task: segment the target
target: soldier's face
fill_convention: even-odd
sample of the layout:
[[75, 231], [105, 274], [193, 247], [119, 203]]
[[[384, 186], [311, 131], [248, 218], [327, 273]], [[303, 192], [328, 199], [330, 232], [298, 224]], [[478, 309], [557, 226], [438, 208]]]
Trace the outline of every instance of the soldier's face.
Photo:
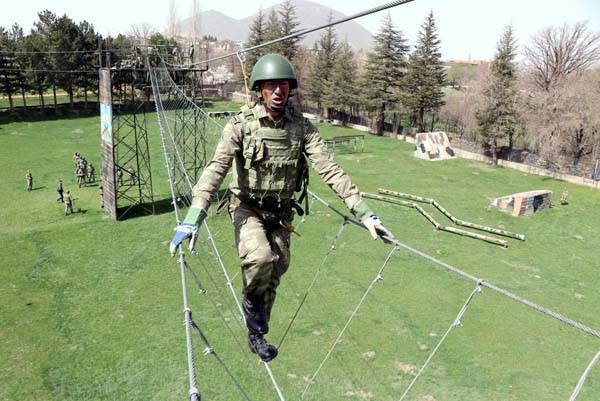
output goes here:
[[276, 112], [282, 111], [286, 104], [289, 96], [290, 88], [290, 84], [289, 80], [268, 80], [266, 81], [261, 81], [260, 83], [261, 95], [264, 103], [269, 110]]

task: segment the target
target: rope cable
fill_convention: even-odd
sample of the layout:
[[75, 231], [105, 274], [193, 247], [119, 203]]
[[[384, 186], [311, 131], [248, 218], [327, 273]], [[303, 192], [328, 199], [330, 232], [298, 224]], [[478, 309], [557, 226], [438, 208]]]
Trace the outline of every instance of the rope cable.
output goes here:
[[212, 354], [222, 366], [228, 375], [234, 383], [238, 389], [243, 395], [246, 400], [251, 401], [251, 399], [244, 388], [241, 384], [232, 373], [224, 362], [211, 346], [208, 340], [198, 325], [192, 319], [192, 326], [196, 331], [204, 342], [206, 346], [204, 353], [205, 355]]
[[378, 281], [382, 280], [382, 273], [393, 254], [398, 248], [394, 246], [388, 254], [384, 262], [378, 271], [376, 275], [364, 293], [362, 297], [348, 319], [346, 323], [331, 346], [324, 358], [315, 372], [313, 373], [301, 395], [300, 399], [303, 400], [306, 393], [314, 381], [314, 380], [330, 356], [353, 319], [356, 315], [370, 291]]
[[[416, 0], [398, 0], [386, 3], [380, 6], [371, 8], [361, 12], [315, 27], [307, 29], [278, 38], [244, 49], [244, 52], [247, 52], [259, 49], [273, 44], [292, 39], [323, 29], [327, 28], [346, 22], [365, 16], [372, 14], [391, 8], [409, 3]], [[166, 63], [167, 65], [175, 67], [194, 66], [231, 57], [237, 55], [237, 52], [227, 54], [194, 63], [192, 63], [181, 65]]]
[[[537, 311], [547, 315], [594, 337], [600, 338], [600, 331], [592, 328], [572, 319], [566, 317], [559, 313], [534, 303], [511, 292], [470, 274], [456, 267], [441, 261], [427, 254], [401, 242], [394, 238], [385, 237], [385, 239], [394, 245], [419, 256], [429, 261], [433, 264], [453, 272], [462, 277], [471, 280], [498, 293], [523, 304]], [[342, 216], [346, 216], [352, 223], [367, 229], [362, 224], [339, 211], [326, 201], [309, 191], [318, 201], [324, 204], [334, 212]]]
[[481, 292], [481, 288], [479, 282], [475, 288], [470, 294], [465, 301], [456, 317], [450, 325], [447, 330], [431, 353], [404, 392], [398, 401], [402, 401], [411, 389], [426, 368], [453, 328], [462, 325], [460, 321], [471, 301], [476, 294]]
[[296, 319], [310, 292], [315, 284], [320, 272], [332, 251], [336, 249], [336, 245], [341, 236], [344, 229], [347, 224], [347, 220], [345, 218], [341, 224], [333, 240], [320, 264], [315, 272], [311, 281], [309, 285], [305, 291], [301, 300], [296, 310], [279, 342], [278, 349], [281, 349], [284, 341], [288, 333]]
[[582, 388], [584, 383], [592, 369], [594, 365], [600, 361], [600, 350], [591, 361], [584, 371], [571, 395], [569, 399], [569, 401], [575, 401], [578, 395]]

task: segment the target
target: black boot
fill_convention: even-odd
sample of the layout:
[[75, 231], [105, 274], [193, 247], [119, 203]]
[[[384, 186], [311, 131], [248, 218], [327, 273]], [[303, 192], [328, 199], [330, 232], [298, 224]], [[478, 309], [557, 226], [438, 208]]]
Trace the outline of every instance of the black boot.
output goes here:
[[251, 351], [259, 356], [262, 361], [267, 362], [271, 361], [278, 355], [278, 351], [276, 347], [272, 345], [267, 342], [262, 334], [253, 334], [249, 333], [249, 346]]
[[251, 333], [262, 334], [267, 334], [269, 329], [266, 315], [263, 304], [259, 302], [248, 296], [244, 296], [243, 304], [243, 308], [245, 316], [246, 321], [246, 325], [248, 329]]

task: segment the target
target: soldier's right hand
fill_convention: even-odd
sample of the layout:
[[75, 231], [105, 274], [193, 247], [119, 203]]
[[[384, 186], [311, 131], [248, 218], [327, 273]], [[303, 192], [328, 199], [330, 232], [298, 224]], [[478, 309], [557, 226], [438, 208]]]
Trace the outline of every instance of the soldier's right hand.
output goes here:
[[169, 250], [172, 256], [174, 256], [178, 248], [185, 239], [189, 239], [189, 250], [193, 252], [197, 236], [198, 227], [194, 224], [184, 223], [180, 223], [175, 229], [175, 234], [172, 239], [170, 243]]
[[172, 256], [174, 256], [178, 248], [185, 239], [189, 239], [189, 250], [193, 253], [196, 241], [198, 229], [207, 215], [203, 209], [191, 206], [183, 222], [178, 225], [175, 229], [175, 234], [172, 240], [171, 240], [169, 249]]

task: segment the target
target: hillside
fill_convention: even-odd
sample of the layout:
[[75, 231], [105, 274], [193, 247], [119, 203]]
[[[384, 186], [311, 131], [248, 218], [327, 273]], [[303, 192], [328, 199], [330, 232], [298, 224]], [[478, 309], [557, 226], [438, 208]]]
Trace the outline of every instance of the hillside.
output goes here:
[[[258, 8], [254, 14], [242, 19], [235, 19], [215, 10], [208, 10], [201, 13], [202, 34], [209, 34], [215, 36], [220, 40], [246, 41], [250, 25], [258, 13]], [[327, 23], [330, 12], [334, 20], [345, 17], [346, 15], [320, 4], [306, 0], [297, 0], [293, 2], [296, 8], [297, 19], [300, 23], [298, 29], [302, 30]], [[355, 49], [366, 49], [371, 48], [372, 34], [356, 21], [351, 21], [335, 26], [336, 33], [341, 41], [347, 38], [349, 44]], [[311, 48], [322, 32], [317, 31], [306, 36], [302, 41], [303, 46]], [[189, 29], [191, 18], [182, 19], [180, 31], [185, 34]], [[269, 15], [272, 9], [278, 9], [279, 5], [263, 9], [265, 16]]]

